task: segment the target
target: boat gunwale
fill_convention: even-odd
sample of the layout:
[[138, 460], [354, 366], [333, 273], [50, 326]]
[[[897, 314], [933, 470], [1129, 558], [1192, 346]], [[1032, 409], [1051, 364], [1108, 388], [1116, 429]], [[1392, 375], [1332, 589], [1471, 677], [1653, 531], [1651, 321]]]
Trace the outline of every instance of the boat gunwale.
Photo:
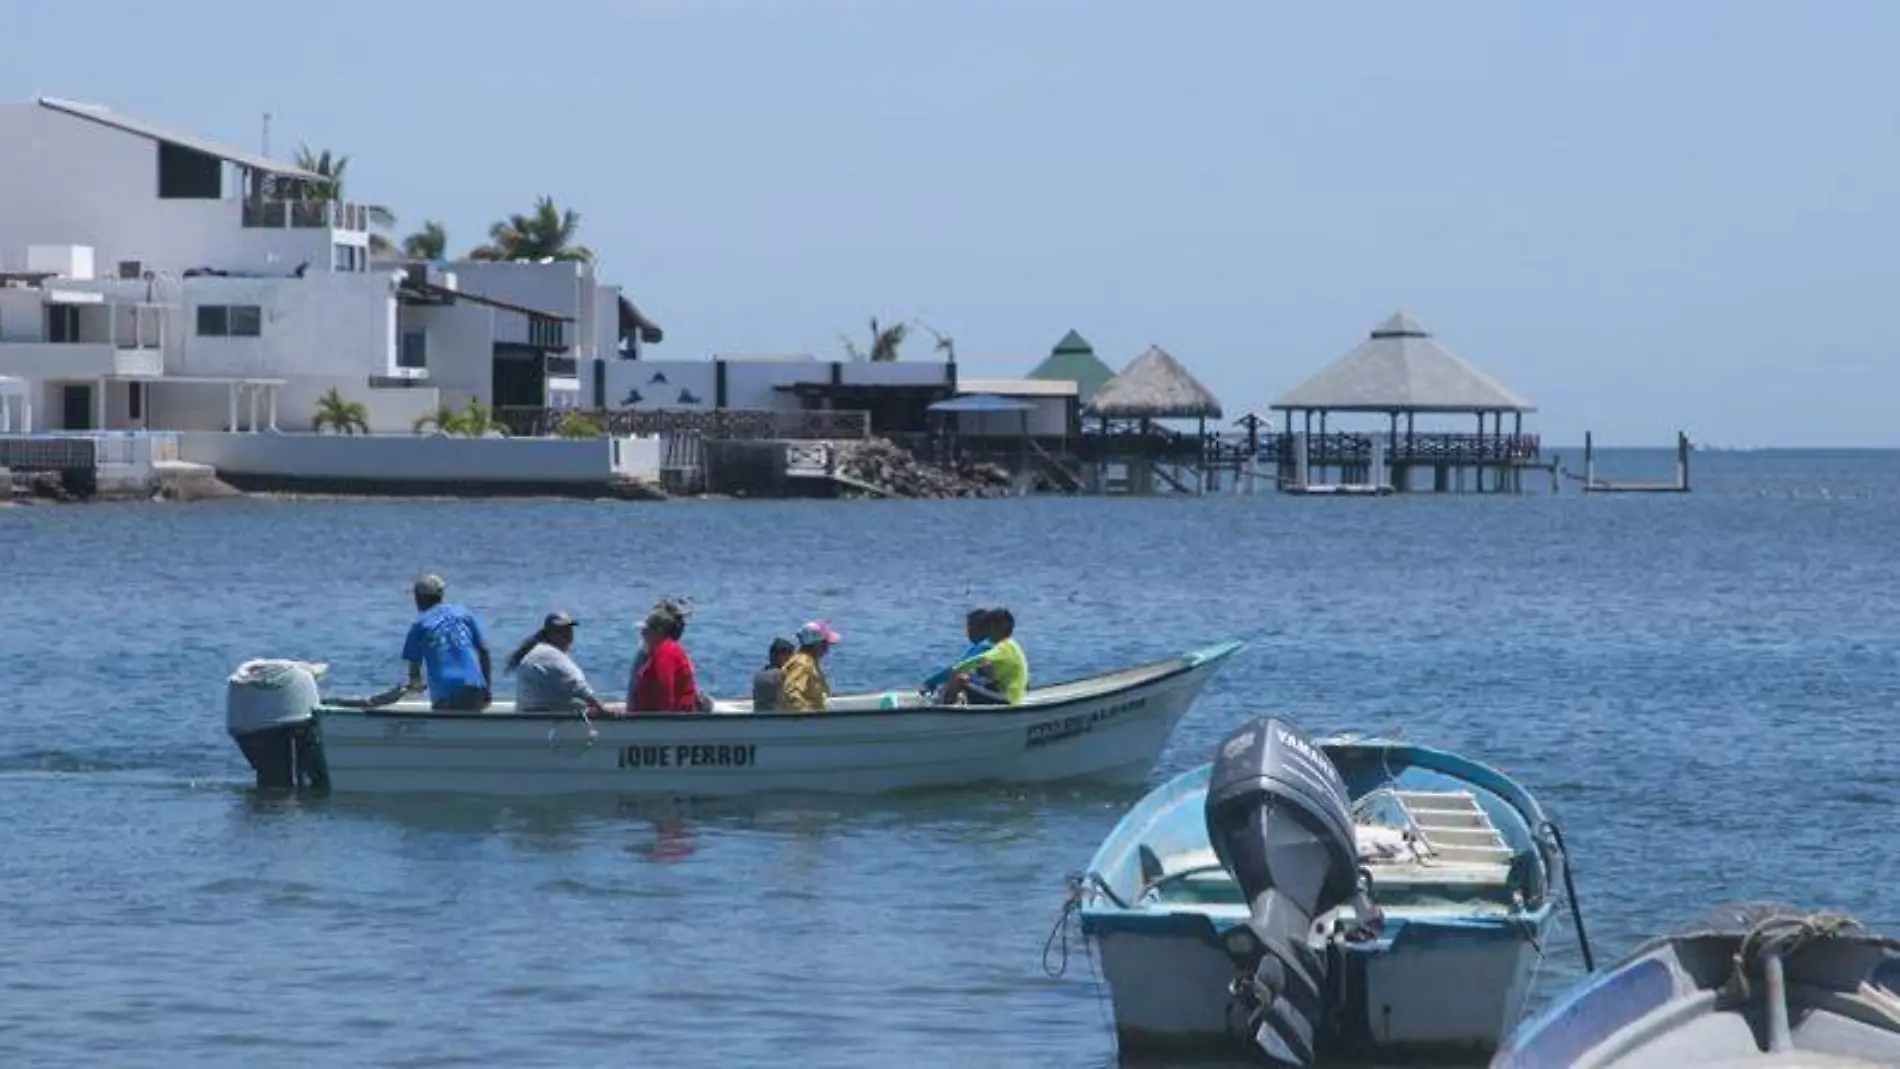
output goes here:
[[[1524, 818], [1533, 840], [1531, 851], [1545, 870], [1546, 893], [1539, 902], [1513, 915], [1519, 921], [1533, 917], [1541, 924], [1555, 908], [1555, 895], [1548, 890], [1561, 862], [1540, 830], [1549, 821], [1535, 797], [1512, 777], [1494, 766], [1442, 749], [1399, 740], [1340, 735], [1314, 741], [1333, 760], [1335, 752], [1356, 750], [1383, 751], [1402, 755], [1407, 764], [1455, 777], [1492, 793]], [[1136, 827], [1147, 827], [1163, 807], [1177, 803], [1181, 795], [1203, 787], [1211, 774], [1212, 762], [1204, 762], [1174, 775], [1153, 789], [1118, 821], [1091, 858], [1085, 874], [1096, 879], [1119, 856], [1139, 846], [1138, 837], [1127, 843], [1118, 842]], [[1102, 894], [1086, 895], [1077, 910], [1085, 919], [1098, 920], [1114, 916], [1161, 916], [1194, 911], [1144, 908], [1138, 903], [1122, 908]], [[1130, 823], [1140, 814], [1144, 818], [1138, 826]]]
[[[1247, 646], [1245, 640], [1231, 640], [1139, 665], [1058, 682], [1039, 689], [1050, 691], [1131, 673], [1160, 669], [1159, 674], [1125, 686], [1043, 702], [1029, 700], [1017, 705], [918, 706], [899, 708], [828, 709], [818, 714], [778, 710], [723, 713], [644, 712], [607, 718], [593, 718], [596, 722], [695, 723], [724, 719], [830, 722], [842, 718], [909, 716], [936, 713], [988, 719], [1052, 712], [1159, 685], [1216, 666]], [[320, 702], [311, 712], [319, 719], [335, 716], [503, 723], [572, 722], [580, 718], [575, 712], [499, 712], [397, 708], [392, 706], [359, 709]], [[883, 692], [876, 691], [839, 697], [865, 697]]]

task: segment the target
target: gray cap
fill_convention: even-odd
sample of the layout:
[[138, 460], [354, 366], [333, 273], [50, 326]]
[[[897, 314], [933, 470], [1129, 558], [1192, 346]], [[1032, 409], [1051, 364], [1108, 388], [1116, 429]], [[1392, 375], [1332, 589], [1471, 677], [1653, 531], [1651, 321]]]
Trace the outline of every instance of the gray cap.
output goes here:
[[416, 580], [414, 586], [414, 593], [419, 596], [431, 596], [440, 597], [444, 595], [446, 587], [444, 579], [439, 574], [429, 573], [423, 575]]

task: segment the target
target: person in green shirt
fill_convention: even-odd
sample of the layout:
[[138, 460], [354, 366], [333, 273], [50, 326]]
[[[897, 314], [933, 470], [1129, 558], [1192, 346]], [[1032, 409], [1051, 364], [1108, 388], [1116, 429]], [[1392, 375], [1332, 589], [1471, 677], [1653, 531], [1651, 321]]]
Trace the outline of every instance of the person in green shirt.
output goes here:
[[[944, 688], [943, 704], [1000, 705], [1015, 705], [1023, 702], [1028, 688], [1028, 669], [1026, 657], [1020, 645], [1013, 637], [1014, 616], [1007, 608], [997, 607], [989, 614], [989, 636], [993, 644], [990, 648], [964, 660], [953, 669], [951, 678]], [[972, 676], [978, 668], [986, 670], [989, 678], [983, 683], [973, 682]]]

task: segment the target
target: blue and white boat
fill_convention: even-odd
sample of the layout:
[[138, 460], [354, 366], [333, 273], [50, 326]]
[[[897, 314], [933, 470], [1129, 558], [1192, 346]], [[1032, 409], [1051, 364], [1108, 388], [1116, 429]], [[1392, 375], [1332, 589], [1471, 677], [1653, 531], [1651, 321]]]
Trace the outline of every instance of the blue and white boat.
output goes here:
[[1122, 1051], [1230, 1054], [1243, 1050], [1276, 1066], [1376, 1059], [1485, 1059], [1521, 1018], [1556, 908], [1552, 881], [1565, 871], [1561, 837], [1528, 791], [1495, 769], [1454, 754], [1397, 740], [1339, 737], [1315, 743], [1281, 720], [1264, 717], [1228, 736], [1209, 763], [1180, 775], [1140, 800], [1104, 841], [1076, 888], [1082, 933], [1094, 944], [1111, 996]]

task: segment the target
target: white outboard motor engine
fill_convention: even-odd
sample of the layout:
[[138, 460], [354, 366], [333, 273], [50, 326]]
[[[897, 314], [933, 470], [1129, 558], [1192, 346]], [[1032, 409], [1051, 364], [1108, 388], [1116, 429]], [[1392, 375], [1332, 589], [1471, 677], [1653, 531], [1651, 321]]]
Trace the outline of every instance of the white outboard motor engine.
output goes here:
[[1314, 1063], [1317, 1031], [1325, 1012], [1329, 954], [1313, 946], [1314, 920], [1360, 893], [1357, 851], [1348, 792], [1337, 769], [1318, 746], [1296, 729], [1275, 718], [1262, 718], [1228, 736], [1215, 754], [1205, 804], [1205, 820], [1211, 844], [1223, 868], [1236, 880], [1250, 909], [1250, 918], [1225, 934], [1226, 949], [1240, 971], [1231, 988], [1230, 1025], [1276, 1065], [1304, 1067]]
[[229, 678], [227, 692], [227, 728], [256, 774], [259, 789], [328, 788], [328, 777], [314, 731], [313, 711], [320, 701], [317, 679], [328, 667], [320, 663], [269, 659], [244, 662]]

